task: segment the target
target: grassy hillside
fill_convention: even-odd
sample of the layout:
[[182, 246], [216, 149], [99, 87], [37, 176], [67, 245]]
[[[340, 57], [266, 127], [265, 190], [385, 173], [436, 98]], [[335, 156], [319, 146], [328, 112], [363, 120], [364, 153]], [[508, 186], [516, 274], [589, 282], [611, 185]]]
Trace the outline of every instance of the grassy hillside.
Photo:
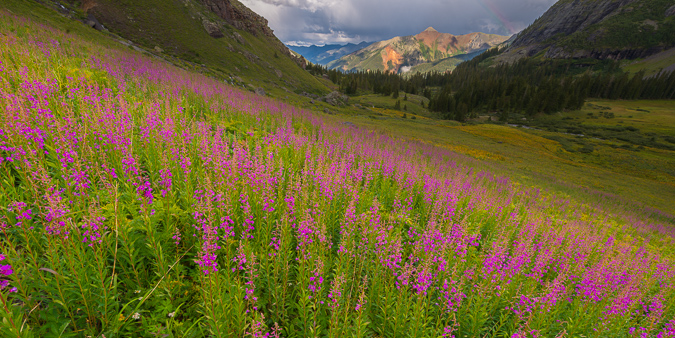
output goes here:
[[[675, 232], [671, 215], [552, 179], [560, 166], [580, 168], [571, 177], [599, 182], [624, 181], [621, 186], [643, 182], [630, 175], [577, 162], [577, 155], [537, 131], [486, 124], [468, 125], [394, 116], [383, 121], [364, 116], [323, 115], [251, 93], [106, 40], [78, 36], [78, 26], [69, 31], [56, 16], [55, 26], [0, 9], [0, 302], [0, 337], [327, 337], [558, 336], [666, 336], [675, 335]], [[583, 109], [611, 111], [626, 123], [645, 123], [644, 131], [667, 134], [656, 126], [671, 120], [664, 102], [596, 103]], [[635, 156], [654, 156], [660, 152], [646, 147]], [[570, 195], [547, 188], [564, 185]], [[532, 186], [528, 180], [549, 186]]]
[[[250, 89], [260, 87], [278, 97], [304, 92], [319, 94], [327, 94], [327, 89], [280, 50], [283, 46], [277, 39], [259, 34], [255, 36], [247, 31], [237, 29], [227, 24], [213, 13], [196, 1], [163, 1], [159, 0], [137, 1], [124, 0], [120, 1], [97, 0], [91, 12], [97, 15], [99, 20], [117, 36], [122, 37], [122, 42], [129, 40], [149, 53], [169, 60], [185, 68], [206, 73]], [[33, 0], [7, 0], [2, 5], [14, 12], [19, 13], [55, 23], [61, 27], [69, 27], [82, 25], [78, 22], [69, 23], [54, 10], [45, 9], [40, 3]], [[221, 38], [212, 38], [203, 27], [202, 19], [219, 24], [225, 36]], [[68, 15], [75, 19], [87, 17], [80, 9], [79, 1], [72, 5], [63, 0], [63, 5], [74, 10]], [[100, 35], [87, 32], [88, 37], [100, 39]]]
[[413, 120], [388, 115], [369, 117], [348, 117], [349, 121], [360, 127], [381, 130], [394, 135], [427, 142], [496, 165], [492, 170], [529, 186], [545, 187], [566, 195], [587, 198], [594, 201], [604, 200], [614, 205], [632, 205], [646, 210], [657, 209], [674, 223], [675, 208], [671, 202], [675, 197], [675, 152], [672, 148], [673, 114], [673, 101], [589, 101], [582, 110], [548, 116], [544, 115], [525, 121], [519, 119], [512, 124], [530, 126], [529, 128], [487, 123], [488, 117], [495, 121], [499, 118], [488, 115], [467, 124], [420, 118]]
[[[399, 98], [395, 99], [390, 96], [384, 96], [376, 94], [369, 94], [356, 96], [351, 98], [350, 101], [367, 109], [371, 109], [375, 108], [380, 110], [373, 111], [373, 115], [376, 117], [383, 111], [387, 111], [391, 114], [401, 117], [405, 114], [410, 117], [415, 116], [417, 117], [424, 116], [428, 118], [430, 116], [429, 111], [422, 107], [423, 101], [425, 106], [428, 104], [428, 100], [422, 96], [407, 94], [400, 92]], [[400, 108], [395, 110], [396, 102], [400, 103]], [[409, 99], [405, 99], [406, 95]]]
[[339, 69], [343, 71], [352, 71], [362, 69], [369, 69], [373, 71], [385, 71], [385, 65], [383, 64], [382, 49], [378, 49], [378, 50], [366, 52], [362, 50], [342, 57], [337, 60], [332, 61], [326, 66], [330, 69]]
[[[614, 49], [637, 48], [649, 48], [659, 46], [675, 46], [675, 16], [666, 17], [666, 12], [674, 3], [668, 0], [640, 0], [628, 3], [620, 8], [619, 14], [608, 17], [602, 21], [589, 26], [570, 35], [552, 38], [544, 43], [554, 42], [556, 46], [577, 49], [598, 49], [607, 48]], [[535, 24], [532, 29], [541, 29]], [[561, 1], [563, 3], [572, 1]]]
[[636, 0], [630, 1], [608, 0], [584, 0], [580, 1], [562, 0], [555, 4], [529, 27], [521, 32], [503, 54], [496, 58], [501, 62], [511, 62], [526, 57], [565, 59], [597, 59], [630, 60], [642, 59], [675, 47], [675, 17], [668, 12], [673, 4], [670, 0]]

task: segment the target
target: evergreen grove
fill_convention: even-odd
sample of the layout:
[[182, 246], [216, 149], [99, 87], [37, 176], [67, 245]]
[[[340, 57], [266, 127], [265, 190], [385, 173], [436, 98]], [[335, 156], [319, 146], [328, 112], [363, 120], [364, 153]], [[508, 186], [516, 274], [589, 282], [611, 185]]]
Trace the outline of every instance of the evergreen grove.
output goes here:
[[549, 114], [563, 110], [579, 110], [587, 98], [622, 99], [630, 100], [643, 99], [675, 99], [675, 73], [662, 72], [656, 75], [647, 77], [643, 71], [632, 75], [620, 70], [618, 62], [610, 60], [551, 60], [523, 59], [514, 63], [486, 66], [484, 61], [502, 52], [497, 49], [492, 49], [471, 60], [461, 64], [451, 73], [436, 73], [418, 74], [408, 77], [379, 71], [346, 73], [311, 64], [306, 68], [313, 74], [327, 74], [331, 81], [339, 85], [340, 91], [349, 95], [366, 92], [388, 95], [402, 90], [406, 93], [423, 95], [430, 99], [428, 110], [439, 113], [440, 118], [462, 121], [478, 112], [499, 112], [502, 119], [506, 119], [511, 112], [530, 116], [539, 113]]

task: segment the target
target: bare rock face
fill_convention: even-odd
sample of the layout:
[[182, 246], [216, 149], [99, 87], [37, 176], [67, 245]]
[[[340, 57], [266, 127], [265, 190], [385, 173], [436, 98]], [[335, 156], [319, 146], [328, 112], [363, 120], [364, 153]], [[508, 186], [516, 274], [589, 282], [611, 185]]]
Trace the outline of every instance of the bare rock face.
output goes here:
[[306, 69], [307, 64], [307, 60], [303, 57], [301, 56], [297, 57], [289, 51], [287, 54], [288, 55], [303, 69]]
[[[266, 39], [273, 47], [289, 57], [297, 64], [304, 69], [306, 66], [306, 61], [302, 58], [295, 57], [283, 43], [277, 39], [272, 30], [268, 26], [268, 21], [263, 17], [257, 14], [236, 0], [197, 0], [210, 10], [236, 29], [243, 30], [257, 36], [261, 35], [272, 39]], [[241, 45], [248, 45], [247, 41], [237, 32], [232, 32], [233, 36]], [[227, 48], [232, 51], [232, 47]]]
[[[567, 1], [559, 1], [546, 12], [533, 24], [519, 34], [506, 50], [496, 59], [502, 62], [512, 62], [524, 57], [531, 57], [545, 50], [544, 57], [554, 59], [574, 59], [585, 58], [618, 60], [644, 58], [662, 51], [665, 46], [656, 46], [648, 48], [636, 48], [630, 45], [622, 46], [618, 45], [611, 48], [597, 47], [596, 42], [601, 40], [608, 33], [601, 24], [610, 18], [634, 11], [636, 7], [642, 6], [641, 1], [637, 0], [569, 0]], [[574, 47], [559, 43], [557, 38], [571, 35], [586, 31], [585, 41], [581, 41], [581, 46]], [[655, 30], [659, 29], [658, 23], [652, 20], [644, 20], [642, 26], [648, 26]], [[666, 12], [666, 16], [675, 14], [675, 6], [671, 6]], [[593, 30], [593, 26], [602, 28]]]
[[[507, 50], [514, 50], [525, 46], [529, 46], [550, 39], [557, 35], [569, 35], [574, 33], [599, 22], [610, 16], [615, 15], [620, 11], [623, 6], [633, 3], [638, 0], [611, 0], [589, 1], [581, 5], [579, 0], [559, 3], [550, 8], [538, 21], [544, 23], [540, 26], [534, 25], [522, 32]], [[528, 53], [530, 57], [549, 46], [541, 44], [538, 48], [530, 49]], [[560, 13], [565, 13], [565, 15], [560, 15]]]
[[665, 13], [666, 18], [667, 17], [671, 16], [675, 16], [675, 5], [671, 6]]
[[228, 23], [238, 29], [247, 31], [255, 35], [262, 34], [270, 37], [274, 36], [272, 30], [268, 27], [268, 23], [266, 19], [247, 8], [235, 0], [198, 0], [213, 12], [223, 19]]
[[102, 24], [96, 19], [92, 13], [89, 13], [87, 19], [85, 20], [85, 24], [99, 31], [102, 31], [104, 28]]

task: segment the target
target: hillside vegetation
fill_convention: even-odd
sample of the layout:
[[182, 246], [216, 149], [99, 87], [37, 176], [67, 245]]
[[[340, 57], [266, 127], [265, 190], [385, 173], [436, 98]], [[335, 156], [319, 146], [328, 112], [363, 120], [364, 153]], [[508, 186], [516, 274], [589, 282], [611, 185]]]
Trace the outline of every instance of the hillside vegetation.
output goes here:
[[[88, 1], [60, 0], [46, 3], [57, 9], [61, 9], [64, 16], [76, 20], [85, 20], [90, 14], [100, 21], [121, 44], [143, 50], [147, 53], [170, 61], [179, 66], [222, 79], [232, 84], [252, 90], [262, 88], [278, 97], [305, 92], [317, 94], [327, 94], [327, 89], [321, 83], [304, 71], [291, 57], [286, 47], [271, 33], [266, 20], [251, 11], [235, 0], [198, 0], [176, 1], [150, 0], [139, 1], [121, 0], [94, 0]], [[5, 6], [30, 16], [33, 10], [44, 11], [42, 2], [34, 0], [7, 0]], [[249, 15], [233, 24], [229, 23], [206, 5], [212, 2], [219, 2], [221, 7], [233, 6], [239, 15]], [[54, 14], [39, 14], [40, 19], [52, 18]]]
[[560, 0], [516, 38], [503, 55], [499, 56], [497, 60], [511, 62], [526, 57], [534, 56], [546, 58], [579, 59], [589, 58], [598, 59], [631, 60], [645, 58], [675, 46], [675, 11], [671, 0]]
[[[76, 35], [81, 29], [66, 31], [0, 9], [0, 159], [0, 225], [0, 301], [0, 329], [5, 337], [157, 336], [176, 337], [346, 337], [479, 337], [622, 336], [638, 335], [664, 337], [675, 335], [675, 259], [673, 225], [658, 222], [638, 210], [610, 209], [516, 183], [493, 172], [500, 168], [436, 145], [375, 132], [231, 87], [221, 81], [181, 69], [131, 50]], [[523, 140], [544, 148], [556, 145], [539, 139]]]

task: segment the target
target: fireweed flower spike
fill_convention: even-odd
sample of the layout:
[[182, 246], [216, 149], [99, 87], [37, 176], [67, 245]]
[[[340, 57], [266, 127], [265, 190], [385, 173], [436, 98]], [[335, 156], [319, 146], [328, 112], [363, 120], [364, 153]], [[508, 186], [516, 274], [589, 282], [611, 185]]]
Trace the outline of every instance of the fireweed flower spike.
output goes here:
[[[8, 279], [14, 272], [12, 266], [8, 264], [4, 264], [6, 257], [4, 254], [0, 254], [0, 290], [5, 291], [7, 287], [8, 287], [10, 283]], [[14, 287], [9, 289], [9, 292], [15, 292], [18, 290]]]
[[[0, 259], [0, 285], [9, 315], [28, 335], [43, 336], [67, 321], [63, 335], [101, 336], [113, 331], [128, 337], [145, 332], [180, 335], [184, 327], [212, 336], [285, 336], [296, 332], [301, 336], [484, 336], [488, 331], [500, 336], [631, 336], [670, 337], [675, 335], [675, 258], [672, 251], [675, 235], [671, 216], [589, 190], [580, 197], [559, 196], [555, 191], [526, 187], [498, 174], [504, 168], [425, 142], [395, 137], [360, 125], [354, 126], [232, 87], [217, 79], [190, 72], [125, 49], [110, 48], [0, 9], [0, 204], [0, 247], [12, 260]], [[127, 303], [139, 308], [119, 314]], [[60, 323], [44, 323], [55, 317]]]

